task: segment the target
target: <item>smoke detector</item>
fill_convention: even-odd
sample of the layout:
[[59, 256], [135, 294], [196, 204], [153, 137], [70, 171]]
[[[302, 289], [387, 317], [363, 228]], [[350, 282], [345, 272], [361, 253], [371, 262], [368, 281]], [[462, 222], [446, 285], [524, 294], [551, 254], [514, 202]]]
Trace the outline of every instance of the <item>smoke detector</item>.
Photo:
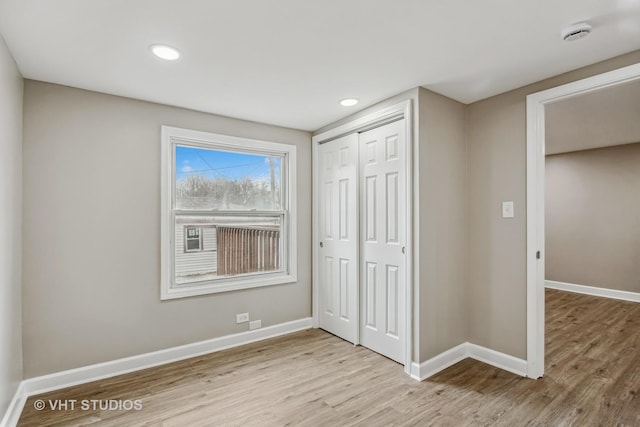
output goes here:
[[590, 34], [592, 30], [592, 26], [585, 22], [582, 22], [568, 27], [562, 30], [562, 37], [564, 41], [574, 41], [585, 37]]

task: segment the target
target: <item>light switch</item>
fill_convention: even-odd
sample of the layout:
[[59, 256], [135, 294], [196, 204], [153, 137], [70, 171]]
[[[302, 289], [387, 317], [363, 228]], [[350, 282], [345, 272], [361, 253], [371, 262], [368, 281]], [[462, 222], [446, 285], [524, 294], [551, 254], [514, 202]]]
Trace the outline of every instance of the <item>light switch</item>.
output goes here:
[[507, 201], [502, 203], [502, 218], [514, 218], [514, 205], [513, 201]]

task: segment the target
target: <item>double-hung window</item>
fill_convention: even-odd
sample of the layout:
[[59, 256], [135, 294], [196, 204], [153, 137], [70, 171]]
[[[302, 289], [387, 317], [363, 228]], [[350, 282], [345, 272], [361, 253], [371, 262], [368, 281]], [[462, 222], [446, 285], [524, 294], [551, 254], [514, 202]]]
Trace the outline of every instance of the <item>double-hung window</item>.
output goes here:
[[201, 228], [196, 226], [185, 226], [184, 234], [184, 248], [185, 252], [197, 252], [202, 251]]
[[296, 225], [295, 204], [292, 200], [295, 190], [295, 146], [286, 144], [228, 136], [163, 126], [162, 131], [162, 212], [161, 299], [167, 299], [293, 282], [296, 278]]

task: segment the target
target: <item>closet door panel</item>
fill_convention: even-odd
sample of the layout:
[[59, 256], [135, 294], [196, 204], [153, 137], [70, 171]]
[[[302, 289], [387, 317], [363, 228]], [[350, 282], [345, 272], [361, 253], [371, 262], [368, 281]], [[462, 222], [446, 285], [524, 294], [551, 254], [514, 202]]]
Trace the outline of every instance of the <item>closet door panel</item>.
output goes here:
[[318, 196], [319, 216], [318, 220], [320, 241], [318, 250], [319, 274], [319, 305], [318, 321], [321, 328], [351, 342], [357, 342], [358, 332], [358, 254], [357, 189], [358, 143], [357, 135], [355, 134], [321, 144], [318, 148]]
[[359, 170], [362, 195], [360, 203], [361, 215], [361, 233], [364, 237], [360, 245], [360, 261], [361, 275], [364, 279], [361, 284], [361, 293], [364, 297], [361, 301], [361, 310], [364, 314], [360, 326], [360, 344], [399, 362], [404, 364], [405, 335], [404, 331], [406, 283], [405, 251], [403, 246], [406, 239], [406, 226], [404, 222], [407, 207], [406, 180], [406, 144], [404, 132], [404, 119], [361, 133], [359, 137], [359, 145], [362, 153]]

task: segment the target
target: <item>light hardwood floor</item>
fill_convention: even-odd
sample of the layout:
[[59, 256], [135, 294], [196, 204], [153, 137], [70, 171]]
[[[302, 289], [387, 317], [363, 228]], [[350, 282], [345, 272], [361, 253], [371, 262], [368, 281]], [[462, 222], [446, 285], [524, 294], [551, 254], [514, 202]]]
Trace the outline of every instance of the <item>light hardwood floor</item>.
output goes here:
[[[405, 376], [401, 366], [362, 347], [356, 347], [321, 330], [310, 330], [151, 369], [49, 393], [28, 399], [19, 426], [66, 426], [89, 425], [112, 426], [285, 426], [387, 426], [391, 425], [444, 426], [640, 426], [640, 304], [547, 290], [547, 357], [545, 378], [536, 381], [523, 378], [470, 359], [461, 362], [421, 383]], [[143, 408], [138, 411], [36, 411], [33, 406], [36, 399], [141, 399]]]

